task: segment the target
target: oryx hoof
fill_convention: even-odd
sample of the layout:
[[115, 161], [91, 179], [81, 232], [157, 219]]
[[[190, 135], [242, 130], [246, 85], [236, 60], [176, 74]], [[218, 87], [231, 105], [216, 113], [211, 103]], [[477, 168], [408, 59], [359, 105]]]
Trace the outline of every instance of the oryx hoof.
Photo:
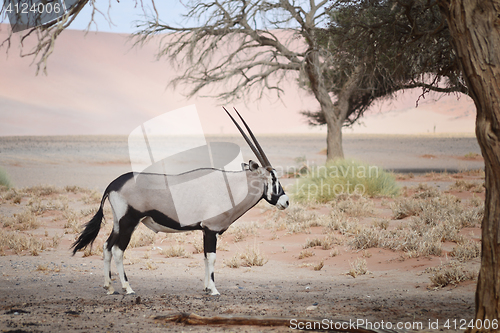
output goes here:
[[208, 288], [205, 288], [204, 290], [206, 294], [209, 294], [211, 296], [220, 296], [220, 293], [214, 288], [213, 290]]
[[103, 288], [107, 290], [107, 294], [110, 295], [112, 295], [119, 294], [119, 293], [115, 291], [113, 287], [109, 286], [106, 287], [106, 286]]

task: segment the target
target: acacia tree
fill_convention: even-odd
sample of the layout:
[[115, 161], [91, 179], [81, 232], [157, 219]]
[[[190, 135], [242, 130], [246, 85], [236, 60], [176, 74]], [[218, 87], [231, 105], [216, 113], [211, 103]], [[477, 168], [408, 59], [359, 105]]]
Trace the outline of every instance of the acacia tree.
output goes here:
[[[437, 6], [429, 6], [429, 2], [425, 0], [396, 1], [392, 0], [340, 0], [329, 9], [330, 23], [323, 40], [340, 61], [340, 65], [328, 72], [329, 79], [335, 83], [330, 86], [334, 95], [339, 95], [338, 87], [342, 87], [344, 81], [351, 79], [353, 75], [358, 75], [358, 85], [349, 98], [346, 123], [353, 124], [370, 106], [377, 99], [391, 97], [396, 91], [420, 87], [423, 95], [430, 90], [445, 93], [457, 92], [468, 93], [464, 84], [455, 54], [452, 49], [451, 40], [446, 24]], [[324, 125], [326, 121], [321, 110], [314, 112], [304, 112], [312, 125]], [[356, 71], [361, 66], [361, 71]]]
[[[500, 167], [500, 52], [500, 32], [498, 25], [500, 14], [500, 5], [498, 1], [462, 0], [439, 0], [438, 4], [447, 21], [460, 64], [469, 89], [469, 93], [475, 104], [477, 112], [476, 121], [476, 134], [485, 162], [485, 185], [486, 189], [485, 212], [482, 224], [482, 250], [481, 265], [476, 292], [476, 318], [485, 324], [485, 320], [500, 320]], [[470, 331], [500, 331], [498, 327], [494, 329], [481, 329], [476, 326]]]
[[249, 92], [256, 90], [262, 94], [267, 90], [275, 91], [279, 95], [286, 80], [300, 78], [305, 81], [318, 102], [327, 124], [327, 160], [343, 157], [341, 128], [348, 116], [344, 110], [350, 95], [358, 84], [358, 76], [345, 80], [337, 90], [335, 96], [329, 94], [333, 91], [326, 69], [337, 66], [336, 60], [325, 45], [321, 43], [321, 24], [327, 21], [325, 9], [329, 0], [314, 1], [274, 0], [242, 0], [204, 1], [196, 0], [188, 3], [186, 18], [197, 21], [197, 25], [193, 27], [172, 26], [161, 22], [157, 17], [150, 17], [140, 31], [135, 34], [136, 44], [143, 44], [158, 34], [171, 33], [163, 36], [158, 58], [167, 57], [183, 72], [173, 83], [184, 83], [189, 87], [188, 96], [205, 93], [215, 84], [223, 84], [227, 89], [215, 96], [225, 101], [229, 101], [249, 96]]

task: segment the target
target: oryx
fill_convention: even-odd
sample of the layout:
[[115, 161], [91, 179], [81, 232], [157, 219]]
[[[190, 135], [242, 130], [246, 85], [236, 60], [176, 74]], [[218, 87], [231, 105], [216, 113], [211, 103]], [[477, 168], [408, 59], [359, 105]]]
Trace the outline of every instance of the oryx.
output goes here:
[[[100, 229], [103, 217], [103, 206], [107, 198], [110, 203], [114, 218], [113, 230], [104, 245], [104, 287], [110, 295], [115, 292], [111, 284], [111, 258], [114, 258], [123, 289], [129, 294], [134, 293], [124, 272], [123, 255], [129, 243], [132, 234], [140, 222], [156, 232], [164, 232], [168, 233], [192, 230], [203, 230], [205, 272], [204, 289], [212, 295], [219, 295], [214, 283], [214, 271], [217, 237], [227, 230], [232, 223], [263, 199], [280, 209], [288, 208], [289, 200], [278, 179], [276, 170], [272, 167], [263, 150], [250, 129], [239, 113], [235, 110], [250, 135], [251, 140], [228, 111], [224, 109], [236, 126], [258, 159], [262, 166], [251, 160], [243, 166], [241, 171], [227, 171], [211, 168], [203, 168], [176, 175], [169, 175], [157, 173], [142, 173], [136, 178], [132, 172], [121, 175], [110, 183], [104, 192], [99, 209], [93, 218], [86, 224], [84, 229], [72, 246], [74, 254], [94, 241]], [[188, 223], [181, 223], [173, 203], [171, 189], [155, 186], [167, 182], [182, 185], [184, 181], [202, 182], [203, 193], [196, 193], [196, 200], [191, 200], [189, 195], [184, 195], [181, 204], [201, 210], [214, 209], [213, 205], [204, 205], [204, 197], [211, 196], [211, 187], [221, 185], [209, 182], [222, 177], [226, 180], [227, 188], [233, 195], [240, 195], [241, 200], [234, 202], [231, 208], [213, 217]], [[219, 177], [203, 177], [209, 174]]]

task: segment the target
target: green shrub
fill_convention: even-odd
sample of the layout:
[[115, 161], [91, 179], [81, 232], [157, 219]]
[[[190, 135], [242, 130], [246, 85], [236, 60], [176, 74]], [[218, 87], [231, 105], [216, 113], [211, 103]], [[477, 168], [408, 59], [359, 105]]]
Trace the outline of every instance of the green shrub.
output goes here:
[[384, 171], [382, 168], [353, 160], [339, 159], [324, 166], [314, 167], [305, 175], [300, 178], [293, 192], [294, 198], [300, 201], [307, 201], [328, 202], [340, 195], [350, 195], [354, 194], [372, 197], [375, 196], [396, 196], [399, 192], [399, 188], [393, 175]]
[[0, 167], [0, 186], [3, 186], [9, 188], [13, 185], [12, 184], [7, 173], [4, 169]]

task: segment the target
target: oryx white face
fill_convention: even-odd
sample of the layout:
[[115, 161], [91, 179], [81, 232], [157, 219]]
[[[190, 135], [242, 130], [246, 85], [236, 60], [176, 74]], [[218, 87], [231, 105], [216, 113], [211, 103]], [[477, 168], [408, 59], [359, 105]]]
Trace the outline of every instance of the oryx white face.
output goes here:
[[271, 204], [276, 206], [280, 210], [286, 209], [289, 205], [289, 198], [285, 193], [278, 179], [276, 169], [269, 169], [271, 170], [265, 169], [268, 174], [268, 180], [266, 186], [266, 190], [264, 194], [264, 198]]

